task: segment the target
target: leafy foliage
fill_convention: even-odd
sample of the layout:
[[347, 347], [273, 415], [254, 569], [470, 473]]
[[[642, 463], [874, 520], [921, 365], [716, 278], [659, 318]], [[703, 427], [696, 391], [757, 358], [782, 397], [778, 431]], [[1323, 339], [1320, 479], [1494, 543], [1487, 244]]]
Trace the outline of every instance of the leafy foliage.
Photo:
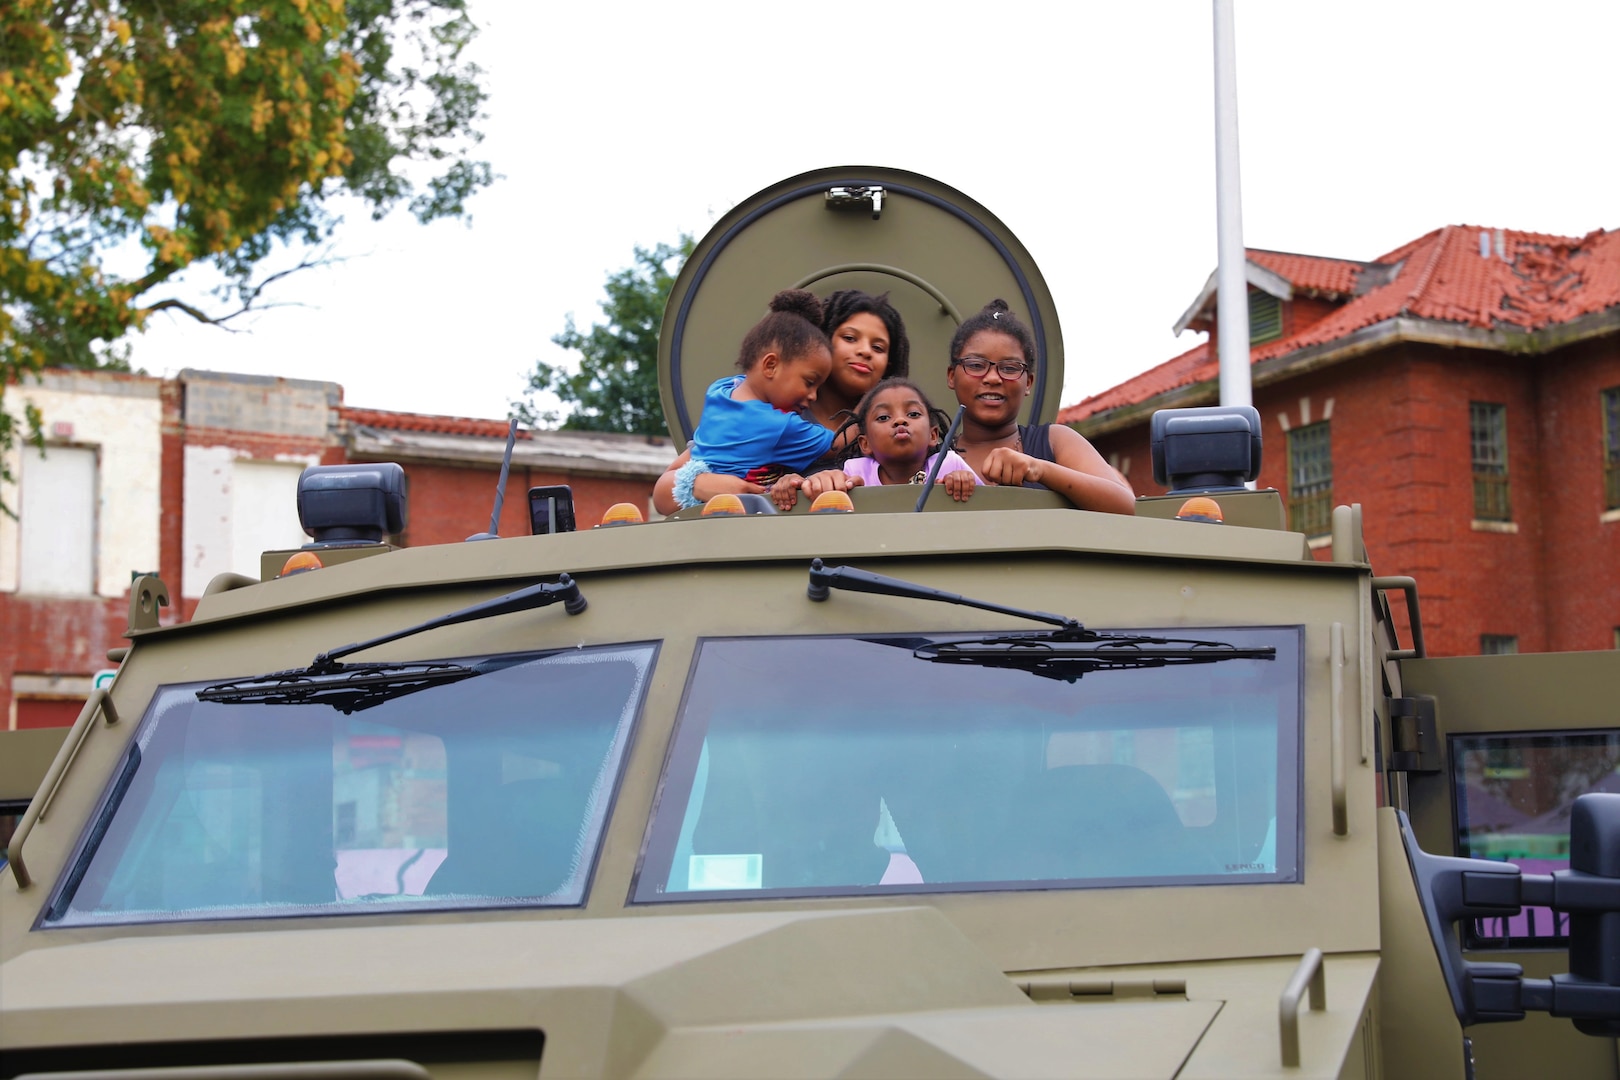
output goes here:
[[[467, 0], [3, 0], [0, 4], [0, 389], [45, 366], [127, 366], [126, 336], [163, 309], [222, 326], [260, 302], [266, 285], [291, 270], [263, 277], [259, 265], [278, 243], [301, 247], [329, 239], [340, 219], [327, 203], [339, 194], [359, 195], [379, 218], [404, 199], [420, 221], [465, 215], [467, 198], [494, 179], [488, 164], [467, 160], [485, 96], [478, 68], [462, 58], [476, 31], [466, 13]], [[198, 262], [213, 263], [227, 278], [212, 300], [181, 295], [176, 274]], [[0, 451], [12, 445], [15, 421], [0, 411]], [[404, 170], [432, 172], [418, 193]]]
[[528, 426], [557, 424], [558, 413], [535, 411], [534, 395], [548, 391], [572, 407], [561, 426], [565, 430], [650, 434], [665, 432], [657, 375], [658, 335], [664, 309], [677, 275], [694, 248], [693, 236], [683, 234], [674, 246], [659, 242], [653, 249], [634, 248], [635, 264], [608, 276], [601, 308], [608, 321], [582, 334], [569, 314], [563, 331], [552, 338], [553, 343], [582, 354], [577, 371], [539, 361], [530, 376], [524, 400], [513, 403], [513, 414]]

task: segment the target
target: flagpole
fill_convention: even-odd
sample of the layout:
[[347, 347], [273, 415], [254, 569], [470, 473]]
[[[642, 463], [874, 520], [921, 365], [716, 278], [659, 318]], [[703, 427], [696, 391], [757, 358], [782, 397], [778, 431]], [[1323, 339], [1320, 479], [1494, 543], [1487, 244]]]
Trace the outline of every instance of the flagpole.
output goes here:
[[1237, 96], [1235, 70], [1234, 0], [1213, 0], [1218, 260], [1217, 283], [1217, 344], [1221, 405], [1252, 405], [1249, 351], [1250, 334], [1247, 301], [1246, 256], [1242, 228]]

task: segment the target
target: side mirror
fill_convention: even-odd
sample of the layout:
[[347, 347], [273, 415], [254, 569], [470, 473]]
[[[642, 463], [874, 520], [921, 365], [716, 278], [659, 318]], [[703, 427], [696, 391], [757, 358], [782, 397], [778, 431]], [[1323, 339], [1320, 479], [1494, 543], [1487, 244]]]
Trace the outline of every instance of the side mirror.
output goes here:
[[[1570, 868], [1547, 875], [1526, 874], [1508, 863], [1431, 855], [1419, 849], [1405, 812], [1398, 812], [1405, 849], [1455, 1012], [1462, 1025], [1519, 1020], [1530, 1010], [1573, 1019], [1578, 1030], [1594, 1036], [1620, 1036], [1620, 793], [1588, 793], [1577, 798], [1572, 806]], [[1570, 914], [1570, 971], [1547, 980], [1523, 978], [1518, 964], [1467, 962], [1463, 957], [1456, 927], [1458, 920], [1515, 916], [1524, 905], [1546, 906]]]

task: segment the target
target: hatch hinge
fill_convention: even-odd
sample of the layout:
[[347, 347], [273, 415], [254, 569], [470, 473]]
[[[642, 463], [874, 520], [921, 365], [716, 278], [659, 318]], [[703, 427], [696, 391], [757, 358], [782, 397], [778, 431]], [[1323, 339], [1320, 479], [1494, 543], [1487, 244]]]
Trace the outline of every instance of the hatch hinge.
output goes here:
[[1186, 998], [1186, 980], [1182, 978], [1145, 978], [1127, 979], [1048, 977], [1029, 979], [1015, 979], [1016, 985], [1033, 1000], [1038, 1002], [1063, 1001], [1091, 1002], [1130, 999]]
[[1440, 771], [1442, 766], [1436, 718], [1436, 702], [1432, 696], [1390, 697], [1389, 703], [1392, 749], [1390, 764], [1390, 771], [1414, 773], [1431, 773]]
[[872, 185], [868, 186], [840, 186], [830, 188], [826, 193], [826, 207], [831, 210], [845, 210], [870, 208], [873, 220], [880, 218], [886, 193], [882, 186]]

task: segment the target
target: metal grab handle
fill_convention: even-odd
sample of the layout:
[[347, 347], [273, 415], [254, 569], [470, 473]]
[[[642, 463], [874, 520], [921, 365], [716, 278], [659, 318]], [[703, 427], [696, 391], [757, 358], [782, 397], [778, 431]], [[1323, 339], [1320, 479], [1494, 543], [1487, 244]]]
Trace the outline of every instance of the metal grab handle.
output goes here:
[[119, 719], [105, 688], [97, 688], [92, 691], [43, 779], [40, 787], [17, 826], [8, 847], [7, 858], [19, 891], [28, 888], [32, 881], [22, 855], [23, 846], [37, 820], [43, 818], [62, 780], [94, 724], [96, 716], [105, 712], [109, 726]]
[[[1426, 657], [1426, 650], [1419, 607], [1417, 585], [1415, 579], [1409, 576], [1372, 577], [1371, 586], [1377, 593], [1397, 588], [1405, 595], [1414, 648], [1390, 650], [1386, 658], [1392, 660]], [[1394, 638], [1394, 629], [1392, 625], [1390, 637]]]
[[1332, 822], [1334, 835], [1348, 836], [1346, 767], [1344, 745], [1344, 672], [1345, 660], [1343, 623], [1335, 622], [1330, 628], [1329, 660], [1331, 688], [1330, 714]]
[[49, 1072], [19, 1075], [16, 1080], [431, 1080], [431, 1074], [419, 1064], [401, 1059], [373, 1059], [253, 1064], [243, 1064]]
[[841, 273], [858, 272], [875, 272], [897, 277], [919, 288], [939, 304], [942, 313], [948, 314], [959, 326], [963, 320], [960, 313], [948, 298], [935, 286], [913, 273], [897, 267], [877, 263], [856, 262], [836, 265], [814, 272], [791, 285], [795, 289], [803, 289], [816, 282]]
[[1281, 1060], [1284, 1067], [1298, 1067], [1300, 1063], [1300, 1047], [1298, 1023], [1299, 1005], [1308, 985], [1310, 992], [1310, 1007], [1312, 1011], [1326, 1011], [1325, 974], [1322, 950], [1313, 947], [1305, 953], [1282, 992], [1279, 1002]]

